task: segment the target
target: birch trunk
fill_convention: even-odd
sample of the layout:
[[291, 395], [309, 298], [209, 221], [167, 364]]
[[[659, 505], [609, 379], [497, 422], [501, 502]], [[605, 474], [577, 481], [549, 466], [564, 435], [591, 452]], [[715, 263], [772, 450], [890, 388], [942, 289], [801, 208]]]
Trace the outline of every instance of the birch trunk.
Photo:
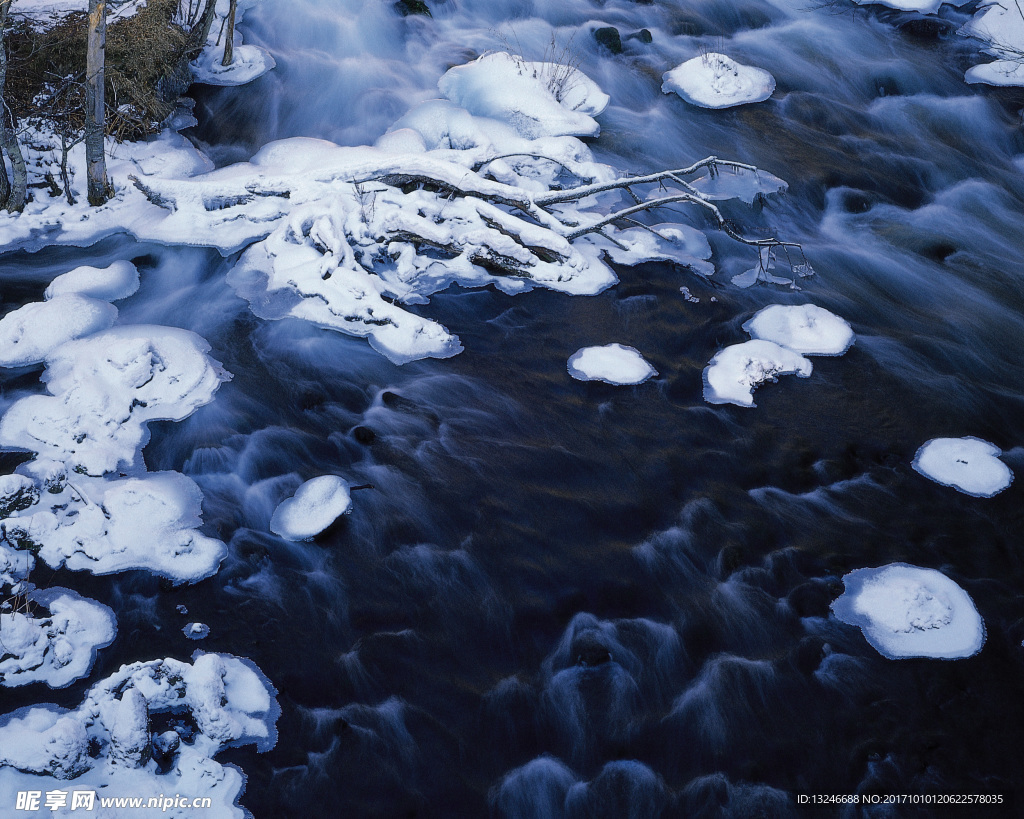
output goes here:
[[9, 110], [4, 100], [7, 66], [6, 37], [6, 22], [12, 0], [0, 0], [0, 143], [12, 164], [13, 180], [9, 179], [0, 155], [0, 206], [10, 211], [21, 212], [24, 208], [27, 190], [27, 169], [15, 131], [13, 114]]
[[222, 66], [230, 66], [233, 61], [233, 41], [237, 0], [230, 0], [229, 12], [226, 25], [226, 35], [223, 60], [222, 61]]
[[104, 75], [106, 16], [106, 0], [89, 0], [88, 34], [86, 68], [86, 114], [85, 131], [88, 201], [93, 206], [101, 205], [110, 198], [111, 192], [106, 173], [104, 146], [105, 114]]

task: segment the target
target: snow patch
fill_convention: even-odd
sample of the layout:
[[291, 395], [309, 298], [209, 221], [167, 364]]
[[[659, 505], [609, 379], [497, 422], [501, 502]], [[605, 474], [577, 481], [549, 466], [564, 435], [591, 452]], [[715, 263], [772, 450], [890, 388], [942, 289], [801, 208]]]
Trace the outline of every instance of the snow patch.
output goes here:
[[1013, 474], [1009, 467], [998, 458], [1002, 451], [993, 444], [969, 435], [963, 438], [938, 438], [930, 440], [917, 451], [912, 466], [916, 471], [939, 484], [952, 487], [963, 493], [977, 497], [991, 497], [1005, 490], [1013, 482]]
[[272, 532], [290, 541], [310, 540], [329, 526], [340, 516], [350, 510], [351, 502], [348, 482], [338, 476], [326, 475], [311, 479], [300, 486], [292, 497], [279, 504], [273, 515], [270, 526]]
[[769, 98], [775, 90], [775, 79], [770, 73], [759, 68], [742, 65], [722, 54], [711, 52], [685, 62], [663, 75], [662, 92], [667, 93], [675, 92], [687, 102], [700, 107], [716, 109], [763, 101]]
[[640, 352], [632, 347], [613, 343], [608, 345], [582, 348], [569, 358], [567, 367], [571, 378], [584, 381], [601, 381], [615, 385], [631, 385], [640, 384], [658, 373], [645, 359]]
[[970, 597], [959, 585], [939, 571], [898, 563], [876, 568], [858, 569], [844, 576], [845, 593], [832, 603], [833, 614], [841, 621], [859, 627], [870, 644], [883, 655], [891, 659], [918, 657], [953, 659], [969, 657], [979, 652], [985, 640], [985, 626]]

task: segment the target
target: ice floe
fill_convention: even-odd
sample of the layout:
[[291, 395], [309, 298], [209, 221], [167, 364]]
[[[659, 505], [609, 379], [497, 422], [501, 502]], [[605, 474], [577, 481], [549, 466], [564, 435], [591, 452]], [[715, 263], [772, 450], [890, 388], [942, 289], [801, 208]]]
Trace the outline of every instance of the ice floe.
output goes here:
[[954, 659], [969, 657], [979, 652], [985, 641], [984, 623], [967, 592], [941, 572], [900, 563], [896, 563], [878, 568], [859, 569], [844, 575], [845, 593], [832, 603], [832, 611], [840, 621], [860, 627], [870, 644], [883, 655], [892, 659], [919, 657]]
[[48, 301], [29, 303], [5, 315], [0, 321], [0, 367], [17, 367], [40, 363], [58, 347], [66, 342], [109, 328], [117, 318], [118, 309], [104, 301], [73, 293], [58, 294]]
[[710, 403], [719, 404], [731, 403], [741, 406], [754, 407], [753, 390], [767, 381], [775, 381], [779, 375], [795, 374], [801, 377], [810, 377], [812, 370], [812, 363], [799, 353], [770, 341], [752, 340], [725, 348], [715, 355], [704, 371], [704, 399]]
[[104, 268], [81, 266], [56, 277], [45, 290], [45, 298], [51, 300], [66, 294], [75, 294], [109, 302], [127, 298], [137, 292], [140, 282], [138, 270], [132, 262], [125, 260], [119, 260]]
[[[175, 793], [212, 799], [212, 807], [202, 810], [203, 815], [220, 819], [241, 819], [246, 813], [236, 804], [245, 782], [239, 770], [213, 760], [223, 748], [252, 744], [264, 752], [276, 742], [276, 720], [279, 712], [273, 688], [252, 664], [228, 655], [197, 653], [193, 663], [167, 659], [128, 664], [90, 690], [81, 706], [71, 711], [47, 705], [24, 708], [0, 718], [0, 792], [12, 794], [26, 790], [94, 791], [96, 800], [109, 796], [146, 798]], [[191, 809], [163, 807], [161, 815], [181, 819], [196, 815]], [[67, 805], [59, 815], [75, 816]]]
[[113, 613], [108, 607], [63, 588], [50, 589], [29, 591], [17, 597], [18, 605], [0, 609], [0, 685], [10, 687], [42, 682], [53, 688], [63, 687], [86, 675], [93, 664], [97, 650], [111, 644], [117, 631]]
[[597, 136], [601, 128], [593, 117], [604, 111], [610, 99], [596, 84], [576, 68], [556, 63], [526, 61], [521, 57], [504, 52], [493, 52], [482, 56], [473, 62], [450, 69], [438, 82], [438, 87], [445, 97], [476, 116], [492, 118], [506, 123], [522, 136], [532, 139], [547, 136]]
[[674, 92], [689, 103], [700, 107], [716, 109], [763, 101], [771, 96], [775, 88], [775, 78], [768, 72], [759, 68], [743, 65], [722, 54], [710, 52], [685, 62], [664, 74], [662, 89], [664, 93]]
[[846, 352], [855, 340], [855, 335], [848, 322], [825, 309], [812, 304], [799, 305], [771, 305], [762, 309], [743, 325], [743, 329], [753, 338], [771, 341], [804, 355], [839, 356]]
[[658, 373], [655, 368], [647, 362], [639, 351], [632, 347], [615, 343], [607, 345], [581, 348], [569, 358], [567, 367], [570, 375], [575, 379], [585, 381], [601, 381], [615, 385], [629, 385], [640, 384]]
[[298, 541], [311, 539], [328, 527], [341, 515], [349, 510], [351, 501], [348, 482], [338, 476], [326, 475], [308, 480], [298, 488], [293, 496], [283, 501], [275, 510], [270, 525], [271, 531], [287, 540]]
[[993, 444], [969, 435], [963, 438], [938, 438], [930, 440], [918, 450], [912, 464], [916, 471], [937, 483], [954, 488], [963, 493], [978, 497], [992, 497], [1009, 487], [1014, 477], [1010, 468], [998, 458], [1002, 451]]

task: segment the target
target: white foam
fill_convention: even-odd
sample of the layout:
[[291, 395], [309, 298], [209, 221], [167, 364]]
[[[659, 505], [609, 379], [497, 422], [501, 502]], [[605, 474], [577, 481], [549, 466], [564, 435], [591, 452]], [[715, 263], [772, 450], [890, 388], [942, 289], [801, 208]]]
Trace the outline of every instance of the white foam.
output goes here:
[[577, 380], [590, 381], [596, 380], [615, 385], [631, 385], [640, 384], [658, 373], [645, 359], [640, 352], [632, 347], [613, 343], [607, 345], [581, 348], [569, 358], [567, 367], [570, 375]]
[[306, 481], [296, 491], [294, 496], [283, 501], [275, 511], [270, 524], [271, 531], [287, 540], [298, 541], [311, 539], [328, 527], [341, 515], [349, 510], [351, 502], [348, 482], [338, 476], [326, 475]]
[[985, 626], [970, 597], [959, 585], [939, 571], [898, 563], [876, 568], [858, 569], [844, 576], [845, 593], [832, 603], [832, 610], [839, 620], [860, 627], [869, 643], [885, 656], [894, 659], [917, 657], [954, 659], [972, 656], [980, 650], [985, 640]]
[[1013, 472], [998, 458], [1002, 451], [992, 443], [969, 436], [962, 438], [938, 438], [930, 440], [917, 451], [912, 466], [919, 473], [936, 482], [975, 497], [992, 497], [1009, 487], [1013, 480]]

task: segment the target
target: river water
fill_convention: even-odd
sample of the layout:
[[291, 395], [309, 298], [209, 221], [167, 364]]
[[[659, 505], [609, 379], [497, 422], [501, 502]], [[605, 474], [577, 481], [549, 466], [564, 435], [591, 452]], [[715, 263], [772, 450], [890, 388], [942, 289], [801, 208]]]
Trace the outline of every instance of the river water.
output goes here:
[[[902, 15], [794, 0], [681, 2], [461, 0], [433, 3], [434, 17], [400, 17], [386, 4], [343, 0], [266, 0], [246, 13], [245, 38], [272, 51], [279, 68], [248, 87], [199, 92], [197, 138], [219, 164], [246, 158], [268, 140], [302, 134], [353, 145], [371, 143], [414, 103], [433, 97], [442, 72], [504, 42], [538, 60], [554, 38], [613, 99], [591, 148], [599, 160], [635, 172], [682, 166], [710, 154], [754, 164], [789, 181], [790, 193], [759, 212], [732, 213], [746, 228], [801, 242], [816, 273], [799, 291], [762, 286], [740, 291], [727, 280], [751, 265], [752, 256], [691, 214], [716, 249], [717, 287], [665, 263], [618, 269], [619, 285], [595, 297], [451, 289], [432, 297], [428, 313], [461, 337], [464, 353], [395, 367], [361, 341], [295, 321], [261, 322], [223, 280], [230, 263], [211, 251], [139, 245], [115, 237], [95, 247], [9, 257], [5, 304], [38, 299], [47, 280], [73, 265], [134, 258], [144, 274], [141, 292], [121, 308], [121, 321], [186, 326], [205, 337], [234, 378], [186, 422], [153, 424], [147, 467], [184, 471], [202, 486], [207, 529], [230, 545], [221, 573], [195, 586], [173, 588], [139, 572], [99, 579], [59, 571], [53, 579], [113, 606], [120, 637], [100, 655], [93, 679], [132, 659], [192, 654], [179, 629], [190, 619], [211, 625], [203, 648], [252, 658], [280, 692], [279, 744], [266, 755], [242, 748], [222, 755], [250, 777], [241, 803], [258, 817], [685, 817], [814, 815], [796, 807], [796, 794], [1002, 794], [1012, 804], [1024, 763], [1022, 481], [993, 499], [971, 498], [927, 481], [909, 467], [917, 448], [932, 437], [974, 435], [997, 444], [1018, 476], [1024, 472], [1024, 144], [1019, 111], [1024, 97], [963, 84], [973, 47], [956, 36], [922, 36]], [[888, 660], [828, 613], [846, 571], [898, 561], [942, 570], [969, 591], [988, 628], [985, 649], [966, 661]], [[813, 377], [762, 387], [754, 410], [703, 402], [701, 371], [719, 348], [746, 339], [740, 325], [765, 304], [814, 302], [848, 319], [858, 338], [845, 357], [816, 359]], [[704, 47], [771, 70], [779, 86], [769, 102], [723, 111], [699, 110], [660, 92], [661, 74]], [[285, 543], [266, 530], [276, 502], [304, 480], [331, 472], [374, 488], [355, 492], [353, 511], [312, 543]], [[639, 348], [661, 375], [638, 388], [569, 380], [564, 362], [578, 347], [613, 341]], [[843, 815], [940, 816], [938, 807], [884, 805]], [[619, 27], [626, 51], [613, 57], [589, 33], [599, 24]], [[3, 401], [40, 387], [36, 373], [5, 376]], [[68, 706], [80, 701], [86, 680], [49, 698]], [[624, 38], [646, 27], [654, 42]], [[1016, 815], [992, 806], [972, 815]]]

